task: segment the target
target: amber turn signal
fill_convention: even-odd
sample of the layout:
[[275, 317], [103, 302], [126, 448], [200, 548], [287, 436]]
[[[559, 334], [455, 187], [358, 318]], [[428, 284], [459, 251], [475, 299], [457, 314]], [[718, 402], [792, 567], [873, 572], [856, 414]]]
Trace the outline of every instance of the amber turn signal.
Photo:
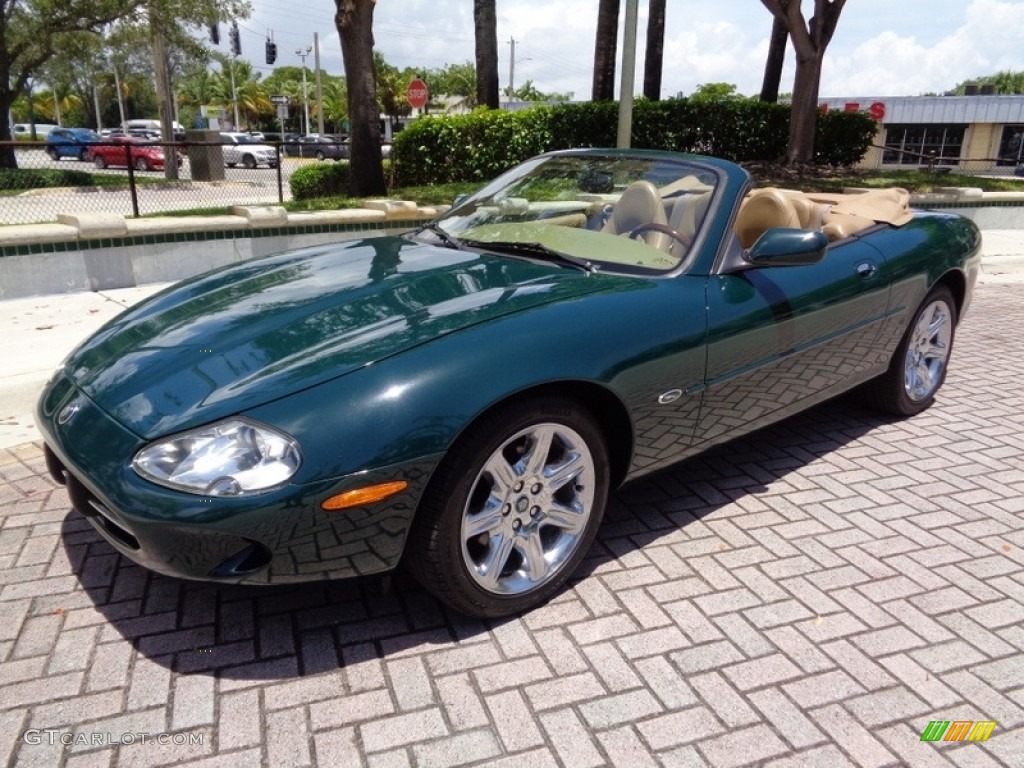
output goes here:
[[327, 511], [334, 511], [376, 503], [406, 489], [409, 484], [405, 481], [393, 481], [350, 490], [331, 497], [322, 502], [321, 507]]

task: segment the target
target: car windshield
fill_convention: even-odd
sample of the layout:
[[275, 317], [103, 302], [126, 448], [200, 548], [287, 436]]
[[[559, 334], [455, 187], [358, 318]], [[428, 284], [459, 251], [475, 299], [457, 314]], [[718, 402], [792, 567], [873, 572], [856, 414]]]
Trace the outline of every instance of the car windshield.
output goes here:
[[679, 159], [660, 154], [610, 152], [606, 154], [583, 152], [544, 156], [517, 167], [458, 204], [434, 223], [433, 234], [451, 243], [538, 258], [546, 251], [606, 272], [667, 272], [685, 263], [700, 232], [720, 181], [717, 171], [695, 160]]

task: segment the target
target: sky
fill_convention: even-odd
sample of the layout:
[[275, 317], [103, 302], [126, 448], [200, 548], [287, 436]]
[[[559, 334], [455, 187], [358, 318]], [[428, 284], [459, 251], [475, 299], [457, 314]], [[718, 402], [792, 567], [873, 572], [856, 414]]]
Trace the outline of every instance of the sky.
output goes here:
[[[909, 96], [943, 92], [968, 79], [1003, 70], [1024, 71], [1024, 0], [848, 0], [824, 60], [820, 97]], [[741, 95], [759, 94], [772, 19], [759, 0], [668, 0], [662, 96], [689, 95], [702, 83], [722, 82], [734, 84]], [[590, 98], [597, 6], [597, 0], [497, 0], [500, 88], [509, 85], [511, 40], [515, 40], [514, 82], [517, 87], [529, 80], [543, 93], [571, 93], [576, 101]], [[389, 63], [400, 68], [433, 69], [474, 60], [472, 0], [378, 0], [374, 18], [375, 47]], [[334, 26], [335, 0], [252, 0], [253, 15], [240, 23], [243, 54], [266, 75], [273, 69], [263, 63], [264, 40], [271, 30], [279, 51], [276, 65], [302, 65], [296, 50], [309, 48], [318, 32], [322, 70], [343, 75], [339, 37]], [[641, 92], [647, 2], [639, 0], [638, 49], [635, 93]], [[791, 44], [780, 90], [792, 91], [794, 62]], [[803, 0], [804, 14], [810, 14], [814, 2]], [[620, 53], [624, 11], [620, 15]], [[222, 29], [222, 49], [228, 37]]]

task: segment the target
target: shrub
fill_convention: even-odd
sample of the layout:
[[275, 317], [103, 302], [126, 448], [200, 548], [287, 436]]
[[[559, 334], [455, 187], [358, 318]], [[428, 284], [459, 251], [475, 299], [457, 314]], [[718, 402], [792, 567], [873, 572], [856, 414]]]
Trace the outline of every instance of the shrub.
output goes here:
[[90, 173], [76, 170], [54, 169], [38, 169], [0, 168], [0, 190], [14, 190], [56, 187], [89, 186], [94, 182]]
[[350, 194], [350, 169], [348, 163], [334, 162], [309, 164], [292, 173], [289, 183], [293, 199], [299, 200], [329, 197], [344, 197]]
[[[392, 156], [398, 184], [405, 186], [489, 179], [531, 156], [554, 149], [616, 146], [618, 109], [617, 102], [590, 102], [535, 108], [514, 113], [482, 110], [466, 115], [421, 118], [396, 136]], [[684, 98], [661, 101], [638, 100], [633, 107], [633, 146], [710, 155], [736, 161], [775, 161], [784, 156], [788, 140], [790, 110], [787, 105], [772, 104], [753, 99], [689, 100]], [[833, 112], [821, 116], [818, 122], [816, 161], [826, 165], [850, 165], [861, 158], [873, 139], [876, 125], [866, 114]]]
[[846, 166], [854, 164], [860, 160], [876, 137], [878, 125], [866, 112], [831, 111], [819, 116], [816, 127], [815, 146], [815, 162], [820, 165]]
[[471, 114], [421, 118], [397, 135], [392, 148], [392, 161], [398, 186], [407, 186], [490, 179], [528, 158], [550, 149], [552, 141], [548, 107], [540, 107], [517, 112], [479, 110]]

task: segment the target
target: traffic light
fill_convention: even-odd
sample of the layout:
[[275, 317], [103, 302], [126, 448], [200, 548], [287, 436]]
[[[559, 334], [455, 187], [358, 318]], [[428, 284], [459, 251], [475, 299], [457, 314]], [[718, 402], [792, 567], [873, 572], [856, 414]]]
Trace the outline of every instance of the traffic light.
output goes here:
[[233, 22], [229, 34], [231, 55], [237, 56], [241, 55], [240, 37], [237, 23]]
[[275, 42], [271, 40], [267, 40], [265, 46], [266, 57], [265, 57], [267, 65], [272, 65], [275, 63], [277, 56], [277, 47]]
[[219, 45], [220, 41], [219, 25], [215, 23], [209, 25], [209, 36], [211, 43], [215, 45]]

